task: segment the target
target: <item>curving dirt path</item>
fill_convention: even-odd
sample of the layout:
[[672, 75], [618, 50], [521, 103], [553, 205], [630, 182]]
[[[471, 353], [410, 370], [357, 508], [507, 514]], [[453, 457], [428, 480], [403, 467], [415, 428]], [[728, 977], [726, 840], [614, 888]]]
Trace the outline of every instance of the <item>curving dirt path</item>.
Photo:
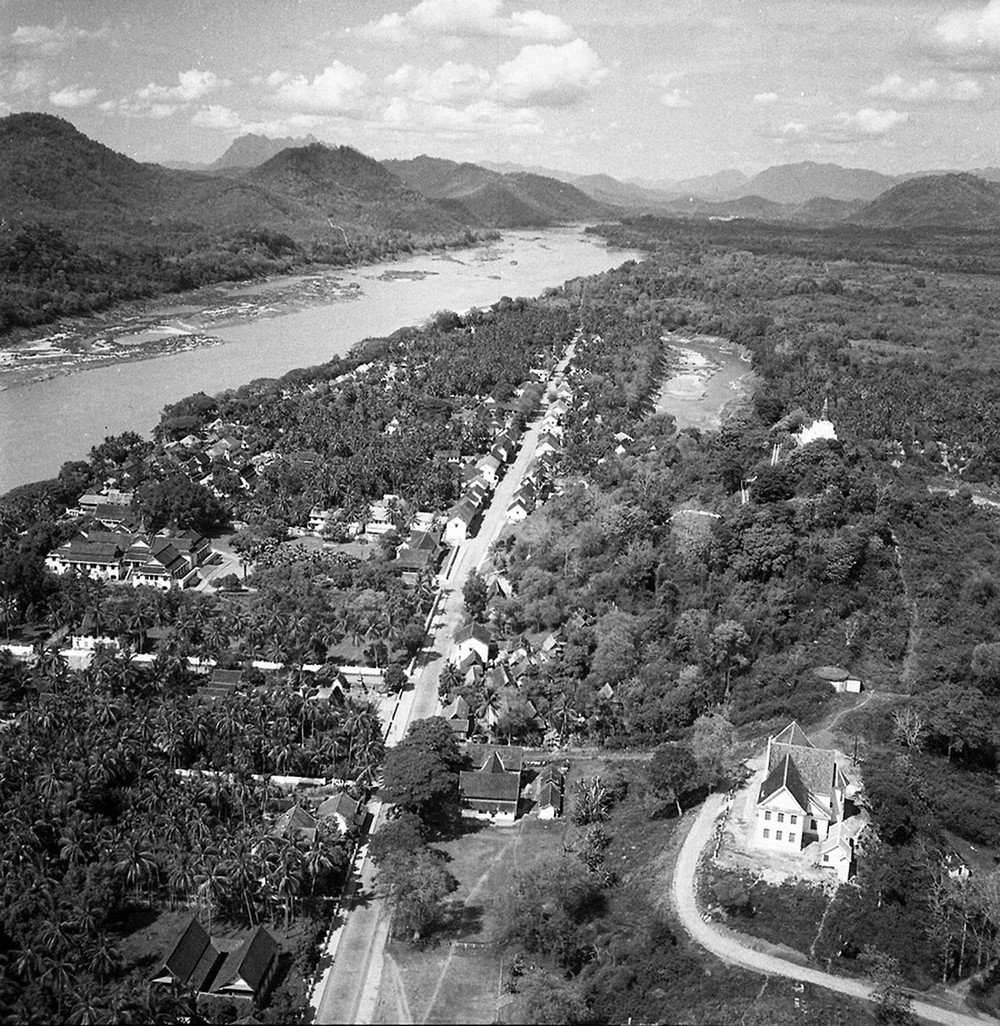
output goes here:
[[[682, 926], [696, 942], [723, 961], [756, 971], [808, 983], [864, 1000], [870, 999], [871, 987], [863, 981], [837, 976], [752, 949], [740, 935], [703, 919], [696, 901], [696, 873], [701, 856], [712, 836], [716, 820], [723, 810], [724, 795], [712, 794], [698, 812], [694, 824], [685, 839], [676, 863], [672, 883], [671, 897]], [[980, 1026], [997, 1021], [990, 1017], [950, 1010], [913, 998], [912, 1011], [922, 1019], [945, 1026]]]

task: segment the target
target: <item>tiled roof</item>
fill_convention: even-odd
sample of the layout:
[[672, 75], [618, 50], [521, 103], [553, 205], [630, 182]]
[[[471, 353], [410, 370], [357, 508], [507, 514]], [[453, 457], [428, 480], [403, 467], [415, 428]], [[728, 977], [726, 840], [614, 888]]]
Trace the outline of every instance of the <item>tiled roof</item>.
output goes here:
[[792, 721], [786, 728], [772, 738], [772, 743], [777, 744], [787, 744], [808, 747], [813, 747], [812, 743], [804, 732], [799, 726], [796, 721]]
[[772, 769], [787, 757], [793, 761], [796, 770], [807, 788], [816, 795], [828, 799], [834, 787], [836, 768], [836, 753], [832, 750], [820, 749], [796, 745], [772, 744], [771, 751], [771, 759], [768, 769]]
[[804, 813], [809, 810], [809, 792], [790, 757], [787, 753], [773, 768], [761, 786], [758, 799], [758, 803], [764, 801], [783, 787], [787, 788]]
[[460, 773], [460, 790], [464, 798], [471, 801], [480, 800], [490, 800], [516, 802], [520, 792], [520, 773], [500, 770], [495, 772], [477, 771], [464, 771]]
[[208, 934], [193, 916], [187, 927], [164, 962], [163, 969], [167, 970], [183, 984], [187, 983], [205, 952], [206, 948], [210, 947], [210, 939]]
[[241, 980], [255, 996], [262, 984], [272, 963], [280, 950], [277, 942], [264, 927], [259, 927], [250, 939], [228, 955], [224, 964], [220, 969], [211, 988], [214, 993], [238, 985]]
[[340, 815], [349, 823], [355, 823], [358, 819], [360, 808], [360, 802], [352, 798], [345, 792], [339, 792], [323, 800], [317, 809], [317, 815], [322, 818]]
[[465, 754], [471, 765], [480, 770], [491, 762], [494, 755], [498, 756], [505, 771], [521, 771], [523, 764], [523, 748], [515, 745], [507, 746], [483, 744], [470, 744], [465, 747]]
[[455, 643], [460, 643], [472, 639], [479, 641], [484, 644], [489, 645], [492, 639], [491, 633], [486, 626], [478, 623], [471, 623], [464, 626], [457, 631], [454, 636]]

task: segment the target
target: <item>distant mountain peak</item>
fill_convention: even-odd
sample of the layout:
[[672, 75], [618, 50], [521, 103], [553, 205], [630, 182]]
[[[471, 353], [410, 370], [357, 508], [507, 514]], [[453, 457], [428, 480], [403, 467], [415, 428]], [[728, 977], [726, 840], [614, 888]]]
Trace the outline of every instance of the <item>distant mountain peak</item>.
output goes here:
[[312, 134], [302, 137], [273, 138], [253, 133], [247, 133], [234, 139], [225, 152], [208, 166], [208, 170], [220, 170], [234, 168], [249, 168], [261, 165], [285, 149], [315, 145], [322, 145]]

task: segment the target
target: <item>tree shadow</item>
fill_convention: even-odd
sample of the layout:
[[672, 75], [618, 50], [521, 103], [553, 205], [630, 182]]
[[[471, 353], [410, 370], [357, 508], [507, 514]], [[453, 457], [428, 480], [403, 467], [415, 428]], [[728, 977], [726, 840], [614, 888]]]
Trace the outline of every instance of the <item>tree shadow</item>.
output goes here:
[[448, 941], [466, 939], [472, 937], [477, 939], [482, 930], [485, 910], [482, 904], [466, 904], [456, 899], [448, 903], [443, 915], [441, 924], [435, 933], [439, 939]]

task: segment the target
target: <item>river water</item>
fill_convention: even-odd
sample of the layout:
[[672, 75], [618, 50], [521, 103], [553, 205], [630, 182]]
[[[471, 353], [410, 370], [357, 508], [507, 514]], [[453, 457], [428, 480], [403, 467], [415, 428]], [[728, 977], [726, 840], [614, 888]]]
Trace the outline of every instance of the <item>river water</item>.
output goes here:
[[703, 430], [719, 428], [724, 407], [746, 391], [751, 370], [749, 361], [739, 354], [727, 340], [709, 336], [685, 336], [679, 333], [672, 333], [665, 336], [675, 363], [670, 375], [662, 385], [655, 402], [655, 413], [670, 413], [675, 419], [677, 430], [693, 427]]
[[[211, 394], [263, 377], [276, 377], [294, 368], [318, 364], [345, 353], [362, 338], [385, 336], [401, 326], [421, 323], [440, 309], [463, 310], [496, 302], [502, 296], [534, 296], [567, 280], [608, 270], [642, 254], [609, 248], [577, 227], [505, 234], [499, 243], [462, 251], [425, 255], [335, 273], [345, 298], [288, 310], [201, 331], [224, 343], [145, 359], [89, 368], [0, 391], [0, 494], [16, 485], [53, 476], [65, 460], [82, 459], [107, 436], [130, 429], [147, 435], [157, 422], [164, 406], [199, 390]], [[248, 294], [266, 294], [270, 283], [238, 286], [226, 291], [235, 304]], [[164, 333], [174, 331], [179, 308], [163, 306]], [[198, 307], [186, 300], [183, 321], [198, 324]]]

